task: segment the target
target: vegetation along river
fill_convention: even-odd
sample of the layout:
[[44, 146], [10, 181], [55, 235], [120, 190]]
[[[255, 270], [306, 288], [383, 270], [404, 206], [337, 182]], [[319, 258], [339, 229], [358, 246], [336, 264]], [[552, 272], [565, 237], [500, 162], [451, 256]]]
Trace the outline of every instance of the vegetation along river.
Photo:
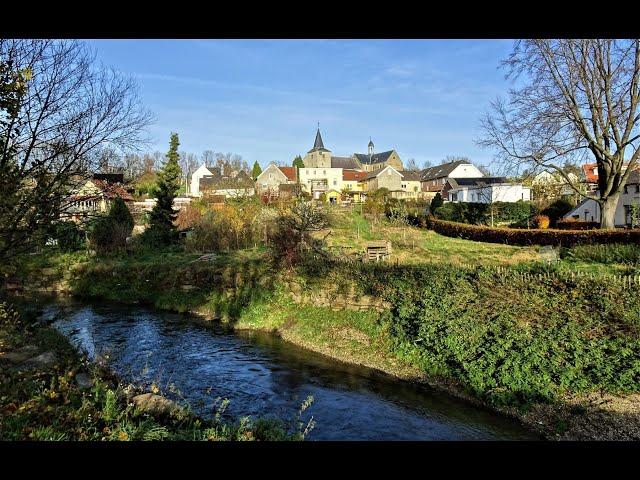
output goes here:
[[301, 416], [305, 424], [312, 415], [316, 423], [307, 440], [520, 440], [537, 438], [517, 422], [415, 384], [397, 380], [372, 370], [338, 362], [283, 341], [271, 334], [252, 332], [232, 332], [218, 325], [204, 322], [194, 317], [159, 311], [143, 307], [95, 303], [48, 303], [43, 314], [80, 349], [93, 359], [108, 356], [109, 367], [125, 381], [147, 386], [154, 383], [170, 397], [187, 402], [201, 416], [213, 415], [216, 397], [230, 400], [225, 416], [276, 416], [287, 420], [294, 419], [301, 404], [310, 394], [315, 400]]

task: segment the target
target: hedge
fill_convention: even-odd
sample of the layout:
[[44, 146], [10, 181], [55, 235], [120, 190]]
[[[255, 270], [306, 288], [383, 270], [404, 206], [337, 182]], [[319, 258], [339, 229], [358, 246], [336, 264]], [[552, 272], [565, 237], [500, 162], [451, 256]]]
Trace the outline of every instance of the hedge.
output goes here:
[[575, 220], [570, 220], [556, 221], [556, 228], [562, 230], [590, 230], [599, 228], [599, 222], [581, 221]]
[[569, 230], [547, 229], [543, 230], [533, 229], [528, 230], [504, 228], [495, 228], [444, 221], [429, 217], [427, 221], [427, 228], [446, 236], [470, 240], [523, 246], [536, 245], [546, 245], [570, 247], [575, 245], [621, 243], [631, 243], [640, 244], [640, 230]]

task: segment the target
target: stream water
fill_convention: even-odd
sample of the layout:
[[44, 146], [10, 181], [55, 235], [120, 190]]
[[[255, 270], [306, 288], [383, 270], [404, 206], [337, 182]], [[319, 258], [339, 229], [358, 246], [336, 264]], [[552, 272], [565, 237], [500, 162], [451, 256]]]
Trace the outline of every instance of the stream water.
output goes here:
[[293, 420], [302, 402], [310, 395], [315, 399], [301, 417], [306, 422], [312, 415], [316, 424], [307, 440], [521, 440], [538, 438], [515, 421], [422, 386], [398, 380], [370, 369], [349, 365], [292, 345], [270, 334], [251, 332], [231, 332], [218, 325], [204, 322], [192, 316], [175, 314], [137, 306], [122, 306], [104, 303], [63, 302], [46, 305], [43, 315], [55, 320], [54, 326], [90, 357], [108, 357], [109, 367], [125, 381], [146, 385], [155, 382], [164, 392], [173, 391], [169, 396], [187, 401], [195, 412], [203, 416], [213, 415], [216, 398], [225, 398], [231, 401], [224, 415], [276, 416], [286, 420]]

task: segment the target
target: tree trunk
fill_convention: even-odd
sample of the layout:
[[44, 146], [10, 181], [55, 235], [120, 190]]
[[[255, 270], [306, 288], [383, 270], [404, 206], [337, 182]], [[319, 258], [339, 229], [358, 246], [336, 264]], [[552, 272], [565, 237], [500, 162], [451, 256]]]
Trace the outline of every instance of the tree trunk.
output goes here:
[[619, 199], [619, 195], [620, 194], [608, 197], [605, 199], [601, 199], [599, 202], [601, 213], [601, 218], [600, 229], [611, 229], [615, 228], [615, 219], [616, 209]]

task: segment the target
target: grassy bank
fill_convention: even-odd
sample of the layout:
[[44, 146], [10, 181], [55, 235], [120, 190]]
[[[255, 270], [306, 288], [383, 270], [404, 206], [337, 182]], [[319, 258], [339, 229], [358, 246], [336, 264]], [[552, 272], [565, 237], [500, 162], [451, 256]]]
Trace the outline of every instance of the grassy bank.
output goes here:
[[[402, 378], [418, 380], [518, 417], [551, 438], [640, 438], [640, 419], [637, 396], [640, 391], [640, 287], [613, 281], [602, 275], [614, 267], [634, 272], [637, 248], [578, 247], [564, 250], [561, 262], [550, 268], [535, 260], [536, 247], [514, 247], [450, 239], [431, 232], [405, 227], [408, 235], [422, 235], [422, 256], [387, 264], [359, 264], [313, 259], [292, 272], [275, 269], [266, 252], [256, 249], [202, 256], [177, 252], [150, 252], [100, 258], [79, 254], [65, 257], [66, 265], [54, 256], [31, 258], [20, 270], [25, 277], [40, 277], [43, 270], [66, 280], [70, 292], [77, 296], [128, 302], [142, 302], [164, 309], [197, 313], [208, 318], [220, 318], [237, 328], [271, 331], [294, 343], [338, 359], [375, 368]], [[341, 221], [357, 221], [354, 248], [367, 237], [386, 234], [394, 241], [394, 250], [409, 256], [417, 244], [405, 245], [401, 226], [365, 224], [351, 212], [345, 215], [328, 238], [339, 239], [354, 225], [342, 226]], [[385, 309], [353, 310], [342, 308], [346, 296], [379, 299]], [[585, 266], [596, 278], [574, 276], [571, 261]], [[453, 255], [453, 249], [467, 256], [459, 261]]]
[[[273, 440], [302, 439], [300, 432], [292, 433], [282, 421], [242, 418], [234, 422], [220, 420], [226, 404], [222, 402], [213, 420], [203, 420], [193, 414], [185, 403], [163, 411], [150, 411], [135, 402], [136, 395], [143, 393], [132, 385], [124, 385], [102, 365], [88, 362], [77, 353], [64, 337], [53, 328], [33, 325], [7, 303], [0, 302], [0, 363], [2, 367], [0, 375], [0, 440], [79, 440], [84, 441], [107, 440]], [[155, 386], [151, 389], [156, 394], [161, 392]]]

